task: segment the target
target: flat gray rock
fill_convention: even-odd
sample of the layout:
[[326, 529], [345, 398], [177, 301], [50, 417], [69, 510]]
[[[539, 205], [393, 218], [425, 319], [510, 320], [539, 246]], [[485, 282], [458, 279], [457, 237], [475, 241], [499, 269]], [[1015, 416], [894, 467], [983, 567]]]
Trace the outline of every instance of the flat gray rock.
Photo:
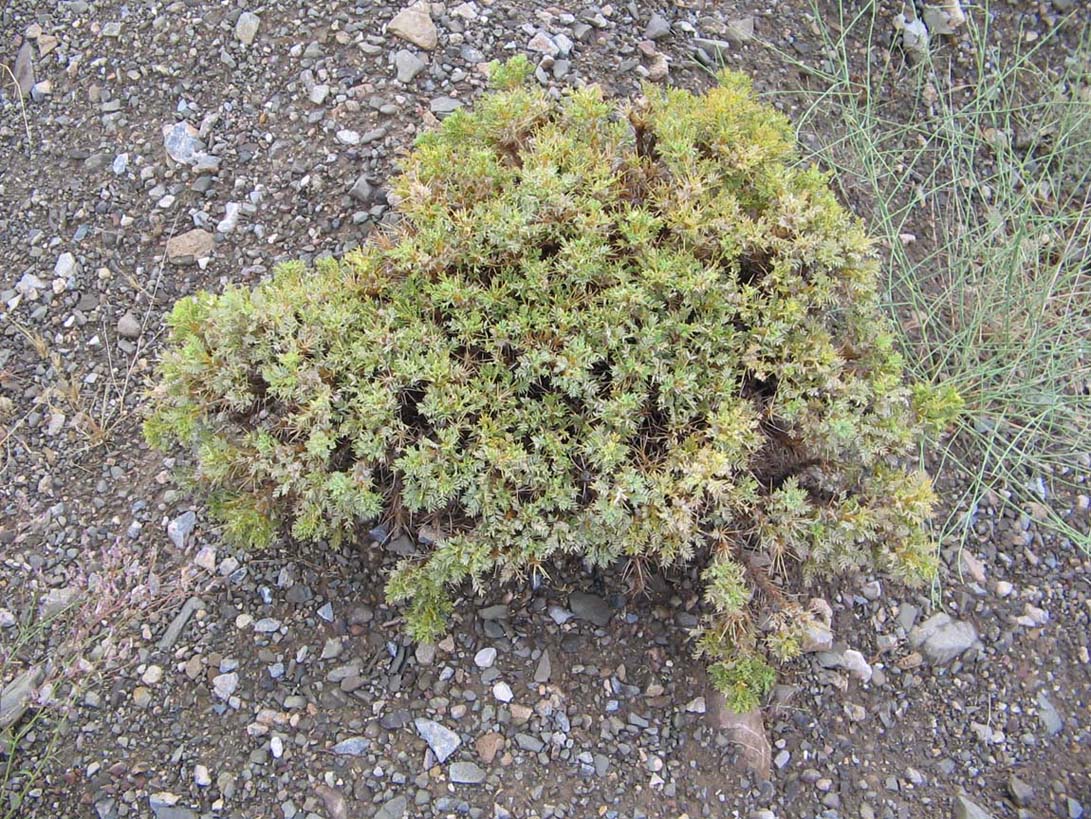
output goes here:
[[0, 692], [0, 731], [4, 730], [18, 721], [25, 712], [34, 693], [36, 686], [40, 684], [44, 676], [43, 670], [38, 666], [25, 671], [18, 676]]
[[407, 797], [402, 794], [391, 799], [384, 803], [375, 815], [374, 819], [403, 819], [406, 815], [408, 807], [408, 802]]
[[442, 763], [453, 754], [461, 744], [461, 739], [458, 734], [435, 721], [418, 717], [414, 722], [417, 731], [430, 747], [438, 762]]
[[454, 763], [450, 766], [449, 775], [452, 782], [458, 784], [480, 784], [485, 780], [486, 774], [484, 770], [475, 763], [471, 762], [459, 761]]
[[160, 650], [166, 650], [172, 648], [177, 641], [193, 613], [204, 606], [203, 601], [197, 597], [191, 597], [186, 602], [167, 628], [157, 645]]
[[909, 635], [909, 642], [916, 649], [920, 650], [931, 663], [941, 665], [948, 663], [978, 643], [978, 636], [975, 628], [971, 623], [953, 619], [943, 611], [934, 615], [924, 622], [913, 628]]
[[595, 595], [582, 592], [573, 592], [569, 599], [569, 607], [575, 617], [588, 621], [599, 627], [605, 627], [609, 622], [613, 613], [606, 601]]
[[963, 795], [960, 795], [955, 798], [953, 806], [953, 815], [954, 819], [994, 819], [993, 815], [983, 808]]

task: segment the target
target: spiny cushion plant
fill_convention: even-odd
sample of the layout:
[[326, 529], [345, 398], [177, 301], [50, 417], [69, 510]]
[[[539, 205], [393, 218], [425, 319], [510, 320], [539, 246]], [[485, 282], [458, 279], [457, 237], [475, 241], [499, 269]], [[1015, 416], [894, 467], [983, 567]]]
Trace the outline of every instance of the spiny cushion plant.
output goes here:
[[875, 566], [911, 583], [931, 576], [934, 550], [923, 530], [934, 500], [928, 477], [899, 465], [927, 422], [942, 420], [951, 399], [903, 382], [902, 364], [876, 301], [876, 259], [861, 225], [837, 203], [822, 172], [799, 165], [787, 119], [755, 101], [745, 77], [727, 72], [705, 96], [648, 86], [639, 100], [618, 107], [595, 87], [575, 88], [558, 100], [525, 82], [531, 66], [519, 58], [493, 69], [494, 92], [420, 137], [392, 188], [403, 222], [342, 259], [280, 265], [269, 283], [181, 299], [169, 317], [171, 336], [145, 431], [154, 445], [195, 447], [196, 474], [231, 539], [261, 547], [285, 524], [297, 540], [336, 543], [379, 520], [393, 530], [434, 532], [387, 580], [388, 599], [405, 602], [411, 636], [424, 641], [442, 633], [455, 587], [523, 577], [555, 556], [573, 555], [600, 567], [621, 559], [667, 566], [702, 559], [707, 613], [695, 644], [709, 658], [712, 679], [737, 711], [752, 708], [773, 684], [769, 660], [798, 654], [812, 615], [790, 595], [791, 585], [823, 573]]

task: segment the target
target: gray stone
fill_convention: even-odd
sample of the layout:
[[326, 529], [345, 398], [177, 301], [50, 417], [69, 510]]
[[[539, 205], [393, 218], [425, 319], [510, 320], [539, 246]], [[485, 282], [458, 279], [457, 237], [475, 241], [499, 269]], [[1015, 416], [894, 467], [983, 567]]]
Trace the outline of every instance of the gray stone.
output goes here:
[[530, 734], [524, 733], [516, 733], [515, 738], [516, 744], [524, 750], [534, 753], [540, 752], [544, 747], [544, 743], [538, 738]]
[[606, 601], [595, 595], [582, 592], [573, 592], [569, 599], [569, 607], [576, 618], [588, 621], [599, 627], [605, 627], [609, 622], [613, 613]]
[[1012, 773], [1008, 781], [1008, 791], [1017, 807], [1025, 807], [1029, 805], [1033, 798], [1034, 794], [1034, 789], [1027, 783]]
[[[349, 196], [355, 200], [362, 203], [366, 203], [370, 202], [373, 192], [372, 187], [364, 175], [357, 178], [349, 192]], [[410, 541], [410, 549], [412, 549], [412, 545]]]
[[180, 164], [187, 165], [194, 164], [204, 152], [204, 143], [199, 139], [197, 129], [185, 122], [178, 122], [170, 125], [164, 125], [162, 129], [165, 150], [172, 160]]
[[407, 84], [410, 82], [426, 67], [426, 63], [415, 54], [407, 49], [401, 49], [395, 54], [394, 63], [397, 73], [397, 78], [400, 83]]
[[464, 761], [454, 762], [450, 767], [449, 775], [452, 782], [458, 784], [479, 784], [484, 782], [486, 775], [485, 771], [475, 763]]
[[919, 650], [933, 664], [941, 665], [951, 661], [978, 643], [978, 635], [973, 625], [967, 622], [952, 619], [947, 613], [939, 612], [910, 631], [909, 640], [913, 648]]
[[548, 682], [551, 676], [552, 669], [551, 664], [551, 659], [548, 650], [543, 650], [534, 673], [534, 681], [538, 683], [544, 683]]
[[59, 255], [55, 264], [54, 273], [57, 277], [68, 279], [79, 272], [79, 265], [71, 252], [66, 252]]
[[192, 809], [176, 805], [156, 805], [152, 804], [152, 811], [156, 819], [198, 819], [198, 814]]
[[461, 101], [447, 96], [440, 96], [431, 100], [430, 105], [431, 112], [441, 118], [459, 109], [463, 105]]
[[645, 29], [644, 34], [645, 39], [652, 40], [659, 40], [671, 34], [671, 23], [663, 16], [657, 12], [653, 13]]
[[36, 688], [41, 682], [44, 677], [44, 670], [39, 667], [33, 667], [16, 676], [0, 693], [0, 732], [5, 730], [16, 723], [26, 711]]
[[197, 597], [191, 597], [186, 602], [167, 628], [157, 645], [160, 650], [168, 650], [174, 646], [193, 613], [204, 606], [203, 602]]
[[955, 799], [953, 806], [953, 815], [954, 819], [993, 819], [993, 816], [986, 810], [963, 795], [959, 795]]
[[235, 30], [235, 36], [242, 43], [247, 46], [251, 45], [255, 38], [258, 32], [260, 24], [260, 18], [255, 14], [245, 10], [239, 17], [236, 23]]
[[1064, 722], [1056, 708], [1049, 699], [1044, 692], [1040, 692], [1037, 699], [1039, 711], [1039, 718], [1047, 735], [1051, 737], [1060, 733], [1064, 726]]
[[25, 97], [29, 94], [35, 83], [32, 59], [32, 48], [31, 43], [27, 38], [23, 43], [16, 55], [13, 72], [21, 95]]
[[726, 33], [729, 40], [738, 43], [746, 43], [754, 39], [755, 25], [754, 18], [750, 16], [733, 20], [728, 22]]
[[474, 658], [474, 664], [483, 669], [491, 668], [494, 664], [498, 653], [494, 647], [486, 647], [477, 652]]
[[712, 60], [713, 64], [718, 65], [725, 63], [731, 51], [731, 45], [728, 41], [714, 39], [702, 38], [695, 38], [693, 42], [695, 47], [703, 51]]
[[76, 600], [79, 594], [79, 589], [75, 587], [64, 587], [49, 590], [45, 595], [40, 606], [40, 614], [43, 619], [48, 621], [65, 612]]
[[486, 621], [505, 620], [509, 619], [509, 612], [507, 606], [500, 604], [486, 607], [479, 610], [478, 614], [481, 619]]
[[365, 753], [371, 743], [365, 737], [356, 736], [341, 741], [334, 745], [331, 751], [335, 754], [350, 756], [359, 756]]
[[391, 799], [384, 803], [374, 817], [374, 819], [404, 819], [407, 813], [408, 807], [408, 798], [402, 794]]
[[117, 331], [120, 336], [127, 338], [136, 338], [140, 336], [142, 331], [141, 323], [132, 313], [128, 311], [122, 315], [117, 324]]
[[538, 31], [528, 43], [526, 48], [548, 56], [557, 56], [560, 50], [557, 45], [551, 37], [543, 31]]
[[436, 757], [438, 763], [442, 763], [453, 754], [461, 744], [461, 739], [458, 734], [435, 721], [423, 718], [418, 718], [413, 722], [419, 734], [426, 742]]
[[395, 36], [412, 43], [425, 50], [430, 51], [434, 49], [438, 42], [438, 32], [429, 12], [430, 4], [425, 0], [421, 0], [398, 13], [387, 25], [387, 31]]
[[167, 534], [173, 544], [180, 550], [185, 548], [188, 540], [195, 527], [196, 521], [196, 515], [194, 511], [188, 510], [168, 523], [167, 528]]
[[213, 688], [216, 695], [224, 700], [229, 699], [234, 693], [238, 686], [239, 678], [237, 672], [223, 673], [213, 678]]

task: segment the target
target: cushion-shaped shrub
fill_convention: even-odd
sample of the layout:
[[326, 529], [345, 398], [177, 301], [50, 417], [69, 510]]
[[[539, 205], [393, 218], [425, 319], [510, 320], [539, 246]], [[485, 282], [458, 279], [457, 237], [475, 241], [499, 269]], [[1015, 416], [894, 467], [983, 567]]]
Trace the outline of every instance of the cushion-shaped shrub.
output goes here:
[[281, 265], [267, 284], [182, 299], [169, 317], [171, 334], [146, 431], [153, 444], [195, 447], [197, 483], [206, 487], [227, 535], [250, 546], [262, 546], [283, 524], [300, 541], [335, 543], [381, 521], [390, 531], [431, 532], [386, 582], [388, 598], [407, 603], [408, 628], [421, 641], [442, 632], [454, 587], [524, 577], [560, 554], [602, 566], [622, 558], [668, 566], [704, 559], [706, 615], [696, 644], [711, 662], [711, 678], [739, 711], [752, 707], [773, 683], [768, 659], [798, 654], [811, 616], [789, 593], [815, 574], [875, 566], [907, 581], [921, 581], [933, 572], [933, 549], [923, 528], [934, 500], [928, 477], [899, 465], [927, 421], [948, 411], [953, 397], [903, 383], [902, 364], [876, 298], [876, 260], [862, 225], [837, 203], [822, 172], [799, 163], [788, 121], [755, 100], [745, 78], [728, 72], [704, 96], [650, 87], [631, 105], [611, 104], [596, 87], [574, 89], [558, 100], [525, 81], [530, 66], [518, 59], [493, 69], [495, 91], [419, 138], [391, 192], [403, 220], [344, 258]]

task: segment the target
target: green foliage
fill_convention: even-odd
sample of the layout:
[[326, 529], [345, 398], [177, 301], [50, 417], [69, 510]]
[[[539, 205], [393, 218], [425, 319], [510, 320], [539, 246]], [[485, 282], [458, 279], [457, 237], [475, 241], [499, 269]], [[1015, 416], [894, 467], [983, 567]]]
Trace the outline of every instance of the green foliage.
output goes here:
[[930, 577], [933, 551], [922, 530], [932, 503], [927, 478], [894, 465], [919, 439], [921, 423], [875, 296], [876, 259], [861, 225], [837, 204], [823, 175], [797, 162], [788, 121], [755, 101], [744, 78], [728, 73], [705, 95], [647, 87], [643, 98], [619, 111], [594, 87], [574, 89], [559, 101], [524, 83], [529, 64], [515, 60], [492, 70], [496, 92], [420, 137], [392, 191], [404, 218], [402, 226], [340, 260], [282, 265], [258, 288], [185, 298], [175, 307], [147, 436], [158, 445], [183, 444], [197, 454], [196, 480], [210, 490], [228, 535], [258, 546], [283, 524], [300, 540], [334, 542], [376, 518], [413, 533], [424, 527], [437, 534], [389, 578], [387, 597], [408, 603], [407, 624], [416, 639], [432, 639], [443, 629], [453, 587], [521, 577], [557, 555], [576, 555], [598, 566], [626, 557], [670, 566], [716, 550], [705, 573], [707, 614], [697, 646], [713, 661], [713, 678], [736, 707], [752, 707], [772, 685], [772, 671], [759, 654], [754, 615], [772, 610], [777, 632], [763, 643], [777, 657], [795, 656], [804, 618], [777, 589], [794, 576], [880, 565], [910, 582]]
[[717, 662], [710, 666], [709, 672], [713, 685], [724, 694], [728, 707], [737, 712], [743, 713], [758, 707], [774, 686], [776, 677], [774, 669], [759, 657], [749, 654], [741, 654], [734, 660]]

